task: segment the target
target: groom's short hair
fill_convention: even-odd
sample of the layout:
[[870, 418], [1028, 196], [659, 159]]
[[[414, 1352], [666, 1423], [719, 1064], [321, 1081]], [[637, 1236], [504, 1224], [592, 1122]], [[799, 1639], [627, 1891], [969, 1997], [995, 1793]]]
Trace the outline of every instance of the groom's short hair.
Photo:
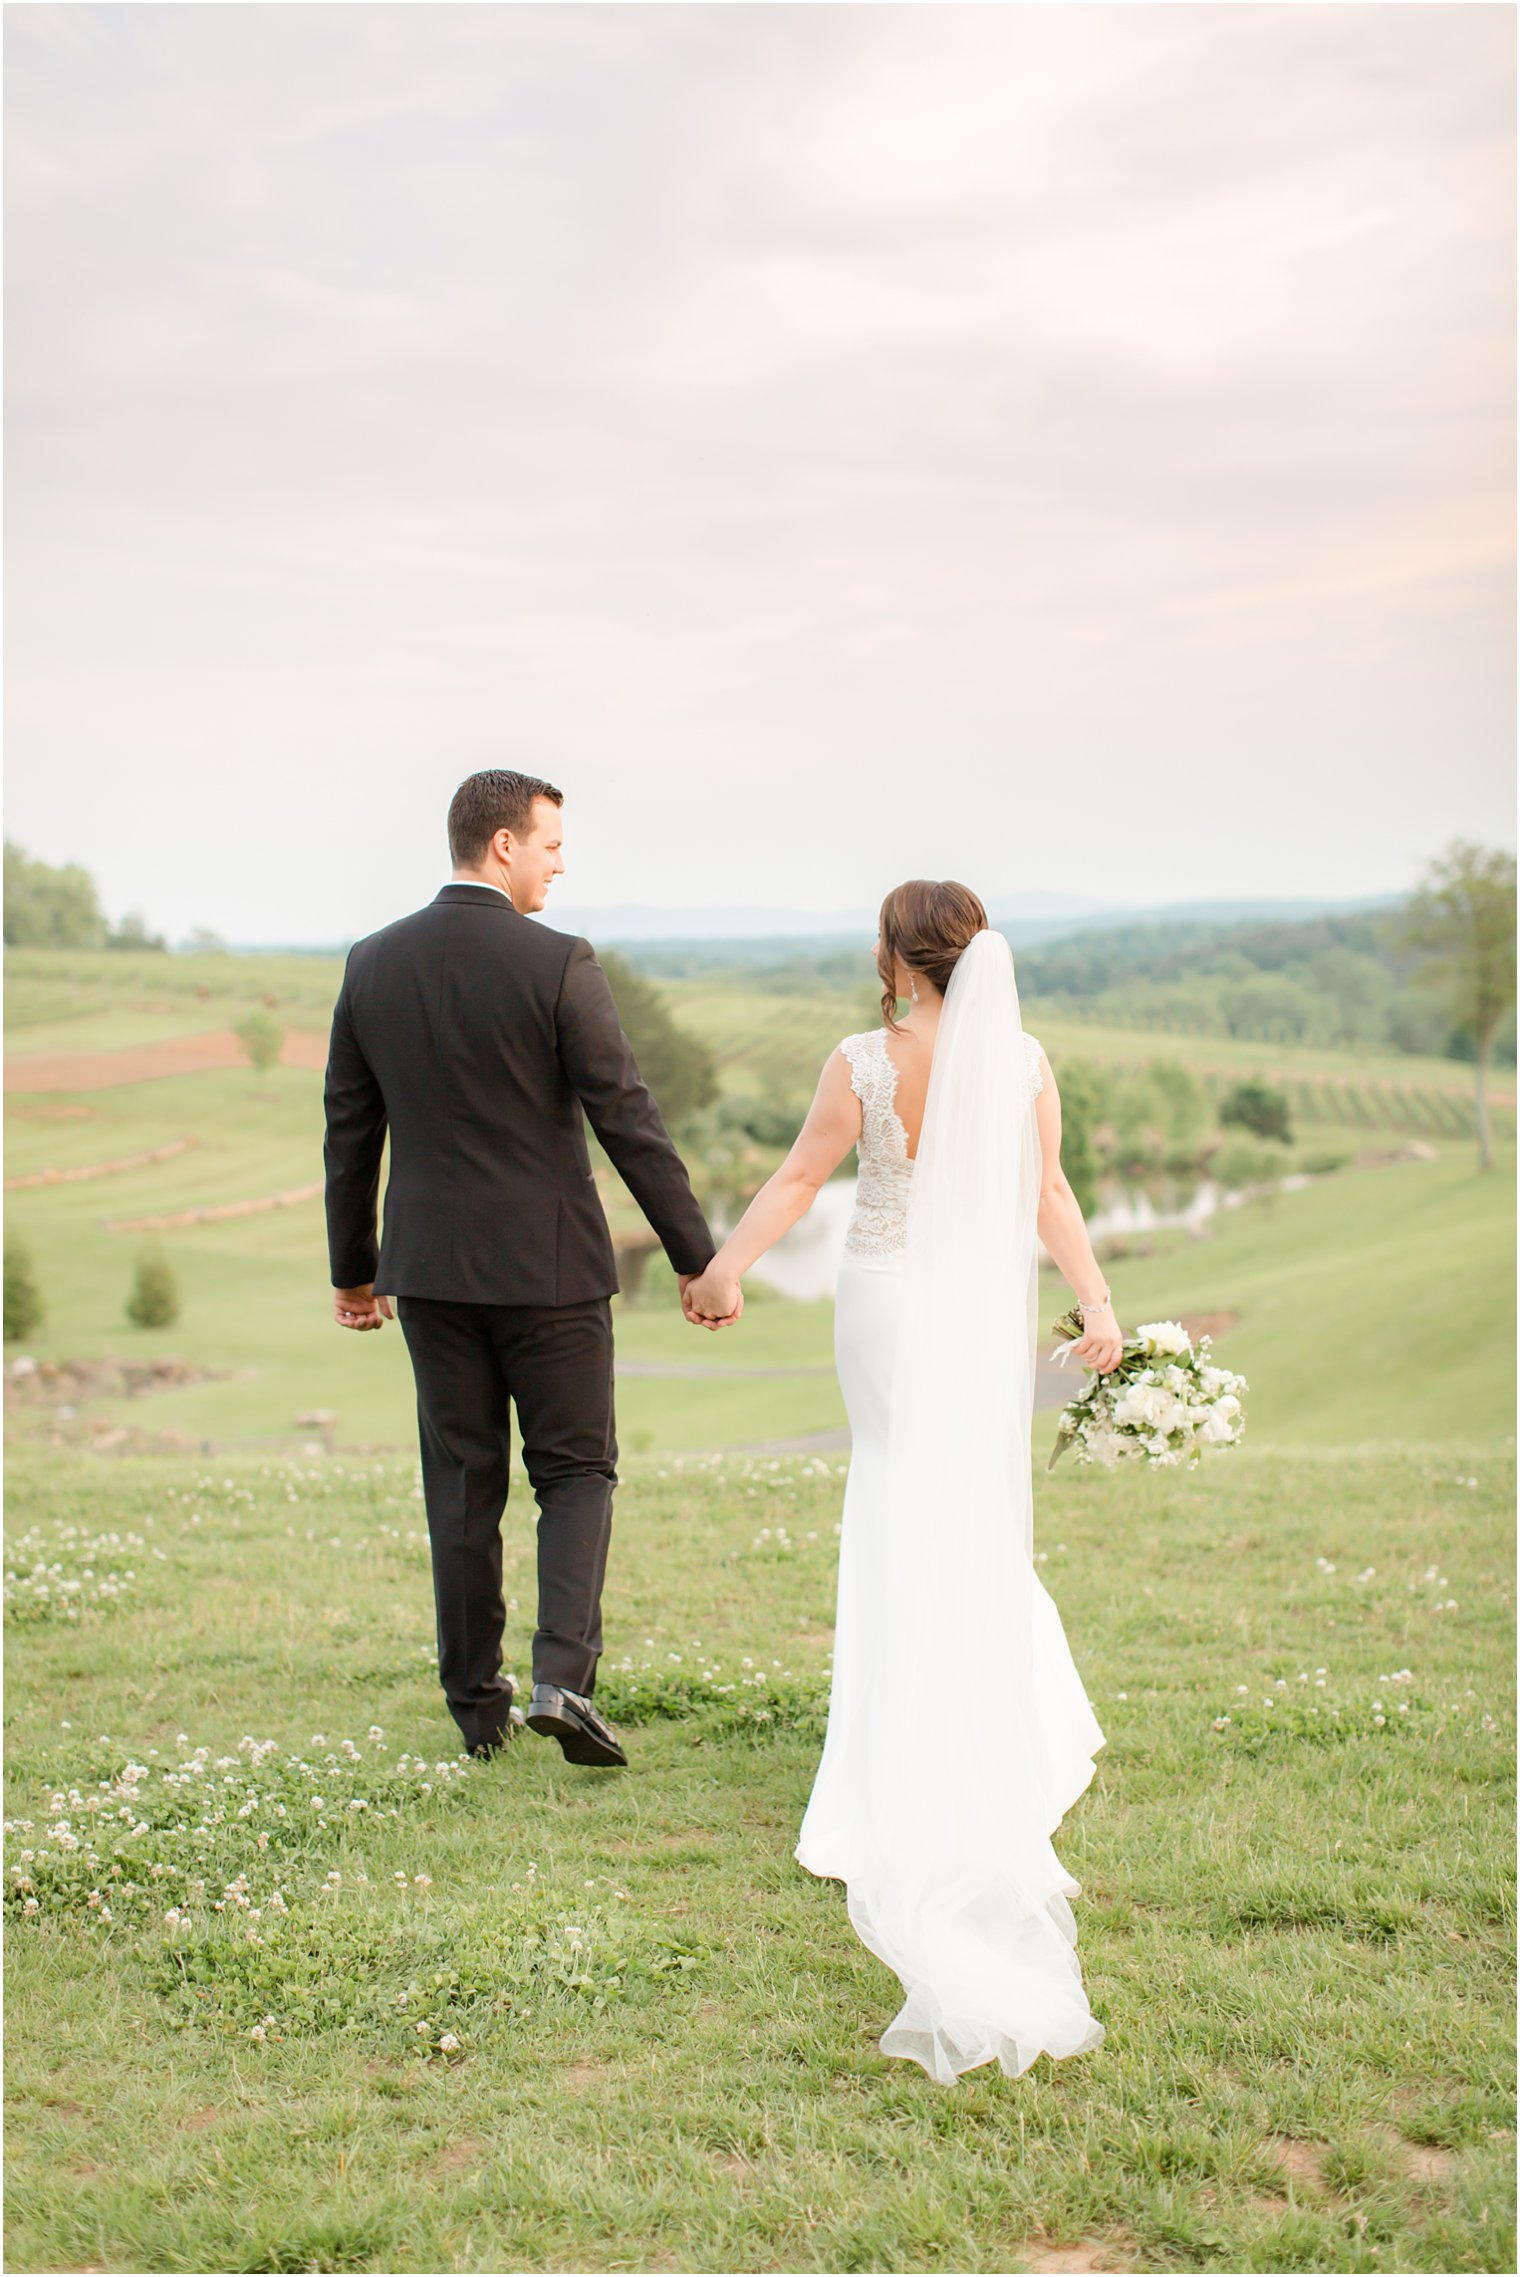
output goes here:
[[515, 836], [526, 837], [532, 829], [533, 802], [543, 797], [562, 807], [564, 794], [549, 782], [509, 770], [489, 769], [472, 774], [457, 789], [448, 812], [448, 834], [451, 856], [456, 865], [480, 862], [495, 834], [505, 828]]

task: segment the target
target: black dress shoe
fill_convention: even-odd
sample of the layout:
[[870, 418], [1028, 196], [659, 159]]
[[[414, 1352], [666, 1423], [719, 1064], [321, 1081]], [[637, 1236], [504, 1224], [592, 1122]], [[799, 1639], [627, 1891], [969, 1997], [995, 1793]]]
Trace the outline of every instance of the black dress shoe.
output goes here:
[[526, 1720], [529, 1728], [542, 1735], [558, 1738], [566, 1761], [576, 1764], [610, 1767], [627, 1765], [628, 1760], [614, 1732], [585, 1696], [551, 1685], [535, 1683]]

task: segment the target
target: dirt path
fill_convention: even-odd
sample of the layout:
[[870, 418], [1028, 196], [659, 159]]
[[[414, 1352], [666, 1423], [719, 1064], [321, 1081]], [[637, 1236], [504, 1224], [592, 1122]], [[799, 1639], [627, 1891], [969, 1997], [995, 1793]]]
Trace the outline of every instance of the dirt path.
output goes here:
[[[249, 1065], [231, 1028], [118, 1050], [67, 1054], [45, 1054], [7, 1058], [4, 1069], [4, 1090], [18, 1093], [87, 1091], [137, 1083], [154, 1078], [244, 1067]], [[283, 1066], [320, 1071], [326, 1067], [327, 1034], [292, 1029], [286, 1033], [280, 1057]]]
[[235, 1219], [307, 1203], [323, 1194], [324, 1181], [318, 1181], [268, 1196], [225, 1204], [201, 1207], [170, 1214], [154, 1215], [104, 1222], [104, 1230], [115, 1232], [174, 1229]]

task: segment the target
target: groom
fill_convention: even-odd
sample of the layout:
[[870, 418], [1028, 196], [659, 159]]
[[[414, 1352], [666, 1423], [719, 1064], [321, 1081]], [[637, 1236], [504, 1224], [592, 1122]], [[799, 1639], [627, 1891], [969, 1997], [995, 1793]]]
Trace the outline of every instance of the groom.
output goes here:
[[[610, 1298], [618, 1286], [612, 1245], [587, 1154], [582, 1109], [661, 1241], [686, 1293], [716, 1249], [683, 1167], [631, 1053], [606, 978], [588, 942], [527, 922], [562, 869], [562, 794], [546, 781], [491, 769], [461, 783], [447, 815], [454, 876], [430, 904], [353, 946], [333, 1018], [326, 1082], [326, 1207], [336, 1323], [351, 1330], [380, 1329], [396, 1302], [415, 1377], [442, 1689], [471, 1754], [489, 1755], [513, 1736], [513, 1686], [501, 1676], [503, 1623], [501, 1524], [510, 1471], [509, 1400], [516, 1408], [524, 1464], [538, 1503], [538, 1611], [528, 1723], [577, 1764], [625, 1765], [623, 1746], [590, 1700], [602, 1641], [600, 1607], [616, 1474]], [[375, 1238], [381, 1154], [388, 1132], [391, 1152], [382, 1241]]]

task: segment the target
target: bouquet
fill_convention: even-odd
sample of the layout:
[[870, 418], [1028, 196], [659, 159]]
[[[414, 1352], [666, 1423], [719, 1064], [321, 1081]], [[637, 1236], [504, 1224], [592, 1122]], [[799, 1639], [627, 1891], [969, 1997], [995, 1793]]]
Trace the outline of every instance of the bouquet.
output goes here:
[[[1240, 1395], [1248, 1388], [1246, 1378], [1209, 1362], [1210, 1336], [1201, 1334], [1197, 1352], [1179, 1322], [1159, 1321], [1142, 1326], [1123, 1342], [1119, 1364], [1106, 1374], [1093, 1370], [1087, 1387], [1062, 1409], [1047, 1471], [1070, 1446], [1079, 1461], [1097, 1461], [1110, 1468], [1120, 1459], [1140, 1457], [1156, 1465], [1196, 1464], [1203, 1447], [1233, 1445], [1241, 1440], [1245, 1421]], [[1053, 1325], [1052, 1333], [1065, 1341], [1055, 1357], [1063, 1365], [1072, 1346], [1084, 1333], [1080, 1308], [1074, 1305]]]

